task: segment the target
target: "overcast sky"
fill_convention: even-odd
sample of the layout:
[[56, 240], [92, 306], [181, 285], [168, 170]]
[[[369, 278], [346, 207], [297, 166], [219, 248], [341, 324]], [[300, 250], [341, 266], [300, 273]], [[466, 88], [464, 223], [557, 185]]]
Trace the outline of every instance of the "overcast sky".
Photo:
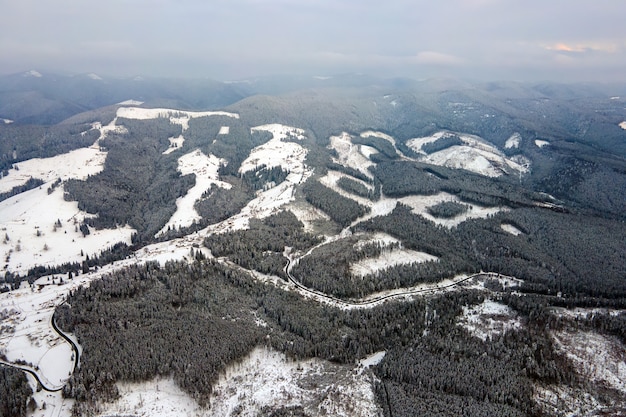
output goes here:
[[626, 81], [626, 0], [216, 0], [0, 0], [0, 74], [31, 70], [82, 73], [94, 72], [100, 75], [206, 77], [224, 80], [272, 74], [326, 75], [349, 72], [361, 72], [376, 75], [421, 78], [447, 76], [482, 79], [580, 81]]

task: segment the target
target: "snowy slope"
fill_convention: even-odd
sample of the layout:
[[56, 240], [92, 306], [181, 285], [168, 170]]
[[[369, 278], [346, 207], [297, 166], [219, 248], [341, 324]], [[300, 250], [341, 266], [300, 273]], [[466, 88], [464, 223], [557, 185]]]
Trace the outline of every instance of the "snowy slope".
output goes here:
[[[457, 134], [464, 145], [455, 145], [427, 155], [422, 149], [423, 145], [433, 142], [452, 133], [445, 131], [441, 131], [427, 137], [417, 138], [407, 141], [407, 145], [415, 151], [424, 155], [420, 161], [436, 165], [459, 169], [465, 169], [485, 176], [496, 177], [506, 173], [524, 173], [528, 171], [528, 167], [525, 163], [506, 157], [497, 147], [485, 140], [475, 135]], [[507, 142], [512, 147], [519, 145], [519, 138], [512, 136]]]
[[231, 185], [222, 181], [218, 180], [219, 175], [218, 170], [226, 161], [213, 155], [207, 156], [199, 150], [196, 150], [183, 156], [178, 159], [178, 170], [183, 175], [193, 174], [196, 178], [196, 184], [187, 192], [185, 196], [178, 198], [176, 202], [177, 210], [160, 232], [157, 235], [166, 231], [170, 228], [186, 227], [201, 219], [194, 207], [195, 202], [199, 200], [204, 192], [210, 188], [213, 183], [220, 187], [230, 189]]

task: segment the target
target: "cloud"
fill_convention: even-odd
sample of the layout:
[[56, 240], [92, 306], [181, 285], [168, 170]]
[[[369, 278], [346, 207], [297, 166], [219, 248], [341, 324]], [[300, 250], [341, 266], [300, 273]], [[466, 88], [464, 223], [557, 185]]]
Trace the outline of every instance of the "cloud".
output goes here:
[[455, 66], [459, 65], [463, 63], [463, 59], [460, 58], [453, 55], [432, 51], [424, 51], [417, 54], [415, 58], [417, 63], [422, 64], [434, 65]]
[[545, 46], [545, 49], [552, 51], [562, 52], [567, 53], [577, 53], [598, 52], [613, 53], [617, 52], [619, 48], [615, 43], [607, 42], [592, 42], [573, 44], [561, 43], [557, 43]]

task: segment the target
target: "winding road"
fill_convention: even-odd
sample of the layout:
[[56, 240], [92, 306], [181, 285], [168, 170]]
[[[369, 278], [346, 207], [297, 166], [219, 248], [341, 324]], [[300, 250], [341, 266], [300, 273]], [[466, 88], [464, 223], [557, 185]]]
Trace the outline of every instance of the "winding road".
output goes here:
[[293, 260], [288, 257], [288, 262], [284, 268], [284, 270], [290, 282], [300, 290], [315, 297], [321, 298], [332, 303], [346, 307], [370, 307], [387, 300], [405, 297], [420, 294], [439, 291], [457, 286], [467, 281], [480, 276], [499, 277], [514, 279], [514, 278], [491, 272], [479, 272], [465, 277], [446, 285], [435, 284], [430, 288], [408, 289], [405, 291], [390, 293], [362, 300], [354, 301], [347, 301], [310, 288], [301, 283], [290, 273], [293, 265]]
[[[12, 363], [4, 360], [0, 360], [0, 364], [20, 370], [32, 375], [45, 392], [57, 392], [62, 390], [65, 384], [59, 387], [53, 387], [47, 386], [37, 372], [29, 366]], [[53, 330], [71, 346], [73, 352], [74, 362], [74, 370], [78, 366], [80, 353], [78, 347], [75, 343], [69, 336], [59, 329], [56, 323], [55, 316], [56, 312], [54, 312], [50, 320], [50, 324]]]

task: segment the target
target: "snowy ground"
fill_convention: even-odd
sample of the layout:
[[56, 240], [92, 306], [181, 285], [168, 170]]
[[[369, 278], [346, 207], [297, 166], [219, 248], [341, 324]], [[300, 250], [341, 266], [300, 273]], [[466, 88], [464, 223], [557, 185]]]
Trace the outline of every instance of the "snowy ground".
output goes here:
[[380, 138], [386, 140], [391, 143], [396, 151], [397, 154], [401, 155], [396, 146], [396, 143], [395, 138], [387, 134], [381, 132], [373, 131], [365, 131], [360, 134], [360, 136], [365, 138], [368, 137], [375, 137]]
[[314, 233], [317, 229], [317, 223], [330, 221], [330, 217], [325, 213], [306, 202], [302, 201], [303, 202], [294, 202], [289, 204], [286, 209], [291, 211], [303, 224], [306, 232]]
[[6, 191], [32, 177], [42, 179], [47, 182], [40, 187], [20, 194], [0, 202], [0, 254], [4, 259], [3, 269], [13, 272], [24, 273], [36, 265], [56, 265], [67, 262], [81, 262], [85, 255], [94, 255], [120, 241], [129, 243], [134, 230], [128, 227], [114, 229], [94, 230], [84, 238], [78, 227], [89, 214], [79, 210], [77, 203], [64, 200], [62, 183], [49, 193], [48, 190], [54, 181], [60, 178], [64, 180], [70, 178], [83, 179], [102, 170], [106, 154], [94, 146], [72, 151], [68, 153], [49, 158], [28, 160], [19, 164], [19, 170], [12, 169], [10, 174], [0, 180], [0, 191]]
[[334, 162], [358, 170], [370, 178], [372, 178], [372, 174], [368, 171], [368, 167], [376, 165], [369, 160], [370, 154], [378, 152], [367, 146], [353, 144], [350, 134], [344, 132], [339, 136], [331, 136], [329, 148], [337, 151], [338, 157], [333, 159]]
[[[619, 124], [619, 125], [622, 129], [626, 130], [626, 121], [624, 121]], [[5, 121], [6, 123], [6, 120]]]
[[261, 165], [268, 167], [281, 166], [290, 172], [283, 182], [269, 189], [258, 191], [256, 197], [245, 206], [239, 213], [223, 222], [204, 229], [201, 233], [214, 233], [247, 228], [250, 218], [264, 218], [269, 216], [295, 200], [294, 194], [296, 186], [304, 182], [312, 174], [312, 170], [305, 166], [306, 149], [295, 142], [285, 141], [290, 135], [303, 139], [303, 130], [277, 124], [255, 127], [258, 130], [267, 130], [273, 134], [273, 138], [266, 143], [252, 150], [249, 157], [243, 162], [240, 168], [241, 173], [256, 169]]
[[[462, 202], [455, 196], [448, 193], [442, 192], [437, 194], [428, 196], [411, 196], [405, 197], [399, 200], [401, 202], [412, 208], [412, 211], [435, 223], [449, 228], [454, 227], [463, 222], [469, 219], [476, 218], [485, 218], [498, 212], [508, 210], [504, 207], [483, 207], [475, 204]], [[438, 218], [431, 215], [427, 208], [446, 201], [460, 202], [469, 205], [470, 209], [466, 212], [452, 218]]]
[[339, 366], [323, 360], [291, 361], [282, 354], [263, 348], [257, 348], [240, 363], [230, 366], [215, 385], [209, 408], [202, 409], [170, 380], [163, 379], [137, 384], [118, 384], [121, 398], [106, 409], [100, 416], [120, 415], [147, 416], [154, 417], [180, 415], [190, 415], [206, 417], [257, 416], [265, 406], [275, 410], [285, 407], [301, 406], [308, 415], [325, 415], [359, 417], [382, 415], [372, 390], [372, 374], [363, 370], [378, 363], [385, 356], [383, 351], [365, 359], [356, 367]]
[[178, 159], [178, 170], [183, 175], [187, 175], [191, 174], [195, 175], [196, 181], [195, 185], [189, 190], [185, 196], [178, 198], [176, 202], [177, 210], [160, 232], [156, 234], [158, 235], [172, 228], [172, 229], [189, 226], [195, 221], [202, 220], [194, 207], [195, 202], [199, 200], [204, 192], [208, 190], [212, 184], [228, 189], [232, 187], [230, 184], [219, 180], [218, 169], [227, 162], [213, 155], [207, 156], [198, 149], [183, 156]]
[[[383, 216], [391, 213], [396, 206], [398, 202], [405, 204], [413, 209], [412, 211], [435, 223], [449, 228], [454, 227], [463, 222], [469, 219], [476, 218], [484, 218], [502, 211], [509, 210], [505, 207], [485, 207], [470, 203], [463, 203], [455, 195], [443, 192], [433, 195], [414, 195], [397, 199], [384, 196], [377, 201], [373, 202], [370, 200], [350, 193], [344, 190], [337, 185], [338, 179], [347, 175], [337, 171], [329, 170], [326, 175], [320, 178], [320, 182], [343, 196], [351, 199], [362, 205], [370, 208], [371, 212], [356, 220], [353, 224], [355, 224], [376, 216]], [[471, 208], [466, 212], [452, 218], [438, 218], [431, 215], [427, 208], [446, 201], [459, 202], [467, 205]]]
[[374, 258], [365, 258], [355, 263], [350, 266], [350, 272], [356, 276], [363, 277], [370, 274], [373, 274], [385, 268], [397, 265], [415, 263], [439, 260], [437, 257], [424, 252], [420, 252], [403, 248], [394, 249], [384, 250], [380, 255]]
[[5, 124], [10, 124], [14, 122], [13, 120], [7, 119], [0, 119]]
[[217, 115], [230, 117], [239, 118], [239, 114], [221, 111], [199, 111], [201, 112], [159, 108], [120, 107], [117, 111], [117, 117], [132, 119], [142, 119], [169, 118], [174, 123], [182, 124], [184, 128], [189, 126], [183, 124], [193, 117], [194, 118], [204, 117]]
[[564, 353], [576, 368], [579, 375], [587, 382], [597, 387], [608, 387], [622, 393], [622, 400], [612, 404], [604, 404], [590, 393], [580, 388], [574, 388], [564, 385], [536, 385], [534, 398], [537, 403], [546, 413], [562, 416], [592, 416], [623, 415], [626, 408], [626, 349], [617, 339], [601, 335], [594, 332], [574, 332], [563, 330], [552, 334], [558, 349]]
[[502, 225], [501, 223], [501, 228], [508, 233], [517, 236], [521, 234], [523, 234], [523, 232], [516, 227], [510, 224], [504, 223]]
[[520, 134], [516, 132], [509, 137], [505, 143], [505, 149], [519, 148], [520, 143], [522, 138]]
[[65, 180], [70, 178], [81, 179], [85, 179], [90, 175], [94, 175], [102, 171], [106, 157], [106, 152], [100, 151], [98, 146], [86, 148], [81, 148], [68, 153], [49, 158], [36, 158], [21, 162], [13, 165], [18, 168], [9, 170], [9, 174], [0, 179], [0, 192], [5, 192], [10, 191], [13, 187], [22, 185], [32, 178], [40, 179], [47, 183], [53, 182], [59, 178]]
[[[115, 120], [111, 123], [114, 127], [118, 118], [137, 119], [142, 120], [160, 118], [169, 118], [170, 123], [181, 125], [183, 133], [189, 128], [189, 119], [212, 116], [225, 116], [235, 118], [239, 118], [238, 114], [221, 111], [204, 111], [198, 112], [159, 108], [120, 107], [117, 111]], [[185, 140], [183, 134], [176, 137], [169, 138], [170, 146], [163, 154], [169, 154], [181, 148]], [[222, 126], [218, 134], [227, 134], [229, 131], [229, 126]], [[137, 103], [131, 100], [119, 104], [127, 104], [132, 105]]]
[[[68, 282], [67, 277], [43, 278], [32, 289], [27, 287], [0, 295], [0, 312], [6, 312], [0, 339], [0, 348], [10, 361], [21, 359], [29, 362], [50, 386], [62, 386], [73, 368], [71, 348], [51, 328], [49, 323], [54, 307], [60, 303], [71, 289], [124, 266], [150, 260], [162, 262], [187, 259], [191, 247], [198, 247], [210, 256], [200, 243], [206, 234], [246, 228], [251, 217], [263, 218], [285, 207], [295, 212], [309, 231], [329, 217], [307, 204], [294, 201], [294, 189], [313, 173], [304, 164], [307, 150], [291, 138], [303, 139], [303, 130], [276, 124], [254, 128], [270, 131], [274, 136], [269, 142], [254, 149], [242, 165], [241, 173], [260, 166], [282, 166], [291, 172], [285, 182], [261, 192], [236, 216], [186, 237], [144, 247], [131, 258], [108, 265], [96, 272], [81, 275]], [[119, 385], [123, 397], [105, 414], [158, 416], [165, 415], [197, 415], [201, 416], [254, 415], [265, 405], [279, 406], [300, 405], [311, 415], [379, 415], [371, 390], [371, 374], [363, 370], [383, 357], [381, 352], [355, 367], [341, 367], [320, 360], [293, 362], [276, 352], [258, 348], [242, 363], [230, 369], [218, 383], [210, 410], [202, 410], [169, 379], [139, 384]], [[78, 211], [76, 203], [62, 201], [62, 187], [47, 195], [48, 184], [0, 203], [0, 224], [8, 238], [0, 247], [11, 270], [16, 267], [25, 268], [29, 262], [56, 264], [81, 259], [80, 250], [90, 254], [119, 241], [128, 241], [132, 232], [129, 228], [92, 233], [84, 239], [74, 228], [74, 218], [79, 223], [86, 214]], [[251, 272], [256, 278], [339, 308], [370, 308], [385, 302], [385, 298], [410, 299], [418, 294], [437, 293], [463, 287], [484, 288], [480, 277], [466, 281], [466, 274], [438, 282], [373, 294], [358, 303], [346, 303], [300, 289], [280, 278]], [[331, 171], [321, 181], [337, 191], [370, 207], [372, 212], [364, 218], [390, 213], [399, 201], [411, 206], [415, 212], [449, 228], [470, 217], [483, 217], [504, 209], [473, 206], [470, 211], [454, 219], [435, 219], [427, 213], [426, 208], [442, 201], [456, 201], [454, 196], [444, 193], [433, 196], [416, 196], [399, 199], [384, 198], [374, 203], [347, 193], [335, 185], [341, 173]], [[218, 158], [194, 151], [179, 158], [179, 171], [196, 175], [196, 187], [177, 202], [178, 210], [167, 225], [174, 227], [190, 224], [197, 216], [192, 205], [217, 178]], [[26, 182], [31, 171], [50, 179], [83, 176], [99, 172], [106, 155], [98, 150], [97, 141], [92, 148], [55, 162], [40, 159], [39, 164], [24, 162], [7, 179], [18, 172]], [[519, 325], [519, 320], [508, 308], [491, 300], [467, 310], [461, 323], [482, 338]], [[339, 154], [337, 161], [369, 175], [370, 155], [378, 151], [370, 147], [352, 144], [350, 135], [331, 137], [331, 147]], [[124, 108], [118, 109], [118, 117], [147, 118], [166, 117], [186, 129], [190, 118], [217, 114], [235, 117], [239, 115], [222, 112], [187, 112], [165, 109]], [[430, 255], [400, 249], [392, 251], [379, 259], [369, 259], [355, 267], [371, 272], [394, 263], [436, 259]], [[39, 392], [35, 397], [40, 406], [45, 400], [47, 407], [32, 414], [39, 416], [68, 416], [72, 401], [63, 399], [60, 394]], [[467, 145], [494, 166], [502, 160], [490, 159], [485, 154], [500, 156], [485, 141], [465, 137]], [[610, 376], [589, 374], [609, 384], [623, 383], [623, 367], [618, 364]], [[110, 131], [121, 131], [115, 120], [107, 126], [93, 124], [103, 138]], [[602, 340], [596, 343], [598, 351], [607, 352], [610, 340]], [[390, 236], [378, 234], [369, 239], [392, 243]], [[362, 134], [376, 136], [394, 143], [393, 138], [373, 131]], [[182, 136], [173, 139], [172, 151], [181, 147], [184, 140]], [[517, 284], [512, 277], [500, 277], [508, 285]], [[63, 171], [67, 165], [77, 162], [80, 166]], [[559, 335], [564, 346], [574, 343]], [[54, 224], [58, 219], [61, 223], [54, 232]], [[0, 187], [10, 187], [0, 180]], [[226, 126], [219, 130], [226, 135]]]
[[[45, 386], [51, 389], [58, 389], [62, 387], [73, 371], [74, 359], [74, 354], [69, 344], [51, 329], [50, 322], [54, 310], [61, 301], [62, 291], [54, 291], [57, 285], [49, 285], [50, 290], [36, 290], [36, 294], [24, 294], [24, 291], [13, 291], [10, 296], [0, 298], [0, 311], [10, 311], [9, 319], [3, 321], [3, 325], [13, 326], [13, 332], [3, 332], [0, 336], [0, 352], [4, 353], [11, 364], [17, 361], [26, 361], [28, 367], [36, 372]], [[45, 277], [45, 284], [50, 284]]]
[[585, 332], [581, 331], [573, 332], [562, 331], [551, 333], [558, 346], [574, 364], [580, 374], [587, 380], [622, 392], [626, 399], [626, 350], [623, 344], [615, 338], [590, 331]]
[[486, 299], [483, 303], [469, 307], [463, 305], [463, 313], [458, 322], [461, 326], [465, 328], [473, 335], [483, 340], [496, 337], [504, 333], [505, 331], [518, 329], [522, 326], [519, 318], [511, 308], [505, 305]]
[[550, 142], [544, 140], [540, 140], [538, 139], [534, 141], [536, 146], [540, 148], [541, 148], [545, 146], [550, 144]]
[[[442, 130], [428, 137], [417, 138], [407, 141], [407, 145], [415, 151], [424, 155], [420, 161], [436, 165], [459, 169], [465, 169], [485, 176], [494, 177], [513, 172], [524, 173], [528, 171], [528, 167], [504, 155], [496, 146], [477, 136], [464, 134], [456, 134], [464, 144], [452, 146], [428, 155], [422, 151], [422, 146], [453, 133]], [[520, 140], [513, 136], [507, 142], [512, 146]]]
[[270, 124], [253, 128], [252, 130], [259, 130], [271, 132], [274, 137], [267, 142], [253, 149], [250, 153], [249, 157], [242, 162], [239, 172], [242, 173], [255, 170], [263, 164], [268, 168], [279, 166], [290, 172], [304, 172], [304, 159], [306, 156], [307, 150], [299, 144], [294, 142], [288, 141], [289, 137], [294, 137], [300, 140], [304, 139], [304, 131], [300, 129], [278, 124]]

